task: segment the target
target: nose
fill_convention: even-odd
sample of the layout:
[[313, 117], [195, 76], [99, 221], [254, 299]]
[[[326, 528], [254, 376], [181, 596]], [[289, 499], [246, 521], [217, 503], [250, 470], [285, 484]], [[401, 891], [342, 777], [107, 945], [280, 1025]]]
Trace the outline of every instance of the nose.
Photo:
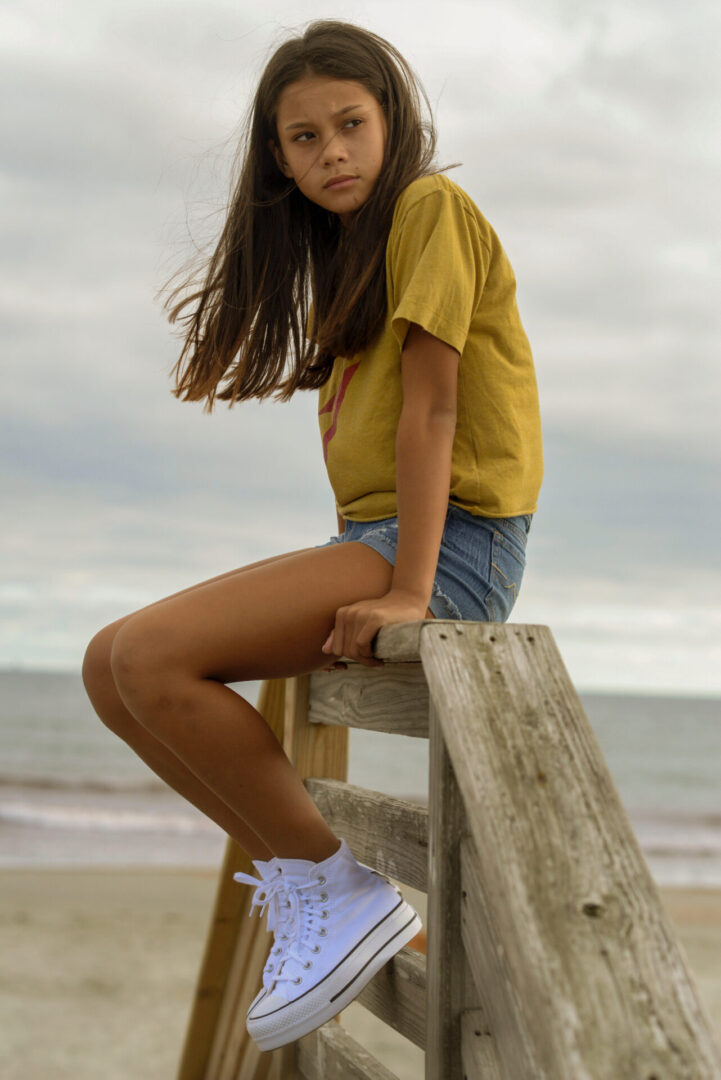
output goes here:
[[348, 159], [348, 155], [344, 140], [342, 137], [342, 132], [338, 130], [328, 141], [323, 149], [322, 159], [324, 164], [330, 164], [337, 161], [343, 161]]

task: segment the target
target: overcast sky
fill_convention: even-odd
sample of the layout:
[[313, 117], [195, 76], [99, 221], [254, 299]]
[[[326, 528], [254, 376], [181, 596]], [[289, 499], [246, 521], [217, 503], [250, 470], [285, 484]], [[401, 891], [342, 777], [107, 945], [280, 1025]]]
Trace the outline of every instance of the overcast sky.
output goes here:
[[498, 233], [517, 275], [519, 308], [535, 355], [544, 425], [546, 476], [529, 543], [526, 577], [512, 621], [549, 624], [578, 688], [721, 694], [721, 608], [719, 395], [719, 203], [721, 150], [718, 4], [709, 0], [523, 0], [449, 2], [424, 8], [415, 2], [277, 2], [20, 2], [6, 0], [0, 12], [1, 281], [3, 377], [0, 434], [3, 455], [0, 664], [78, 669], [89, 637], [110, 620], [191, 583], [270, 555], [322, 542], [336, 531], [333, 495], [325, 472], [317, 420], [317, 391], [298, 394], [287, 404], [253, 402], [208, 414], [171, 396], [169, 372], [180, 348], [154, 296], [167, 277], [219, 230], [238, 126], [268, 55], [291, 31], [320, 16], [349, 19], [386, 37], [407, 57], [428, 90], [439, 132], [439, 162], [464, 164], [447, 174], [466, 189]]

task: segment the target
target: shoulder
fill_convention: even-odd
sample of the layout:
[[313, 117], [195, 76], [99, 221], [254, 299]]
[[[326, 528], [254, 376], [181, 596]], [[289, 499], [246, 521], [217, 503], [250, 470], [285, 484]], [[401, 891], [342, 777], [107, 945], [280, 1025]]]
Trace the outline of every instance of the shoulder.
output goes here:
[[443, 173], [432, 173], [420, 177], [409, 184], [399, 195], [396, 204], [396, 213], [402, 213], [422, 202], [432, 195], [438, 193], [442, 196], [456, 198], [464, 202], [471, 202], [470, 198], [460, 186]]
[[468, 193], [458, 184], [442, 173], [435, 173], [420, 177], [409, 184], [397, 198], [393, 214], [392, 231], [396, 232], [401, 230], [406, 219], [411, 215], [414, 221], [428, 219], [429, 223], [446, 214], [460, 215], [472, 228], [474, 225], [481, 239], [489, 249], [492, 245], [492, 228]]

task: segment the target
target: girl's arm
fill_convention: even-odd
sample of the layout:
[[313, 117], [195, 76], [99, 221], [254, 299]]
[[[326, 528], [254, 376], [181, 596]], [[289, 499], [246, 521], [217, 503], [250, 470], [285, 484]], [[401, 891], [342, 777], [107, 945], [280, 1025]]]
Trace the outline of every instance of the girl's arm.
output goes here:
[[391, 592], [417, 599], [425, 611], [430, 601], [449, 498], [453, 441], [456, 427], [458, 351], [412, 322], [404, 342], [401, 359], [403, 402], [396, 438], [396, 486], [398, 509], [398, 542]]
[[453, 443], [456, 425], [458, 352], [414, 323], [410, 323], [401, 355], [403, 402], [396, 437], [396, 488], [398, 508], [398, 544], [390, 591], [384, 596], [356, 602], [338, 609], [334, 626], [321, 650], [336, 657], [346, 656], [370, 666], [382, 665], [383, 661], [372, 657], [372, 640], [380, 627], [390, 622], [407, 622], [425, 618], [431, 596], [449, 498]]

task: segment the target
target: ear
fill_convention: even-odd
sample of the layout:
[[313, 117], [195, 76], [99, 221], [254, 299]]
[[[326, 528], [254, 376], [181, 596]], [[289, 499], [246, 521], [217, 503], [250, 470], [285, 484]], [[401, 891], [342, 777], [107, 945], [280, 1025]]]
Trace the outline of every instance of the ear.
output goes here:
[[292, 173], [280, 150], [271, 138], [268, 142], [268, 146], [272, 153], [280, 170], [288, 178], [292, 178]]

